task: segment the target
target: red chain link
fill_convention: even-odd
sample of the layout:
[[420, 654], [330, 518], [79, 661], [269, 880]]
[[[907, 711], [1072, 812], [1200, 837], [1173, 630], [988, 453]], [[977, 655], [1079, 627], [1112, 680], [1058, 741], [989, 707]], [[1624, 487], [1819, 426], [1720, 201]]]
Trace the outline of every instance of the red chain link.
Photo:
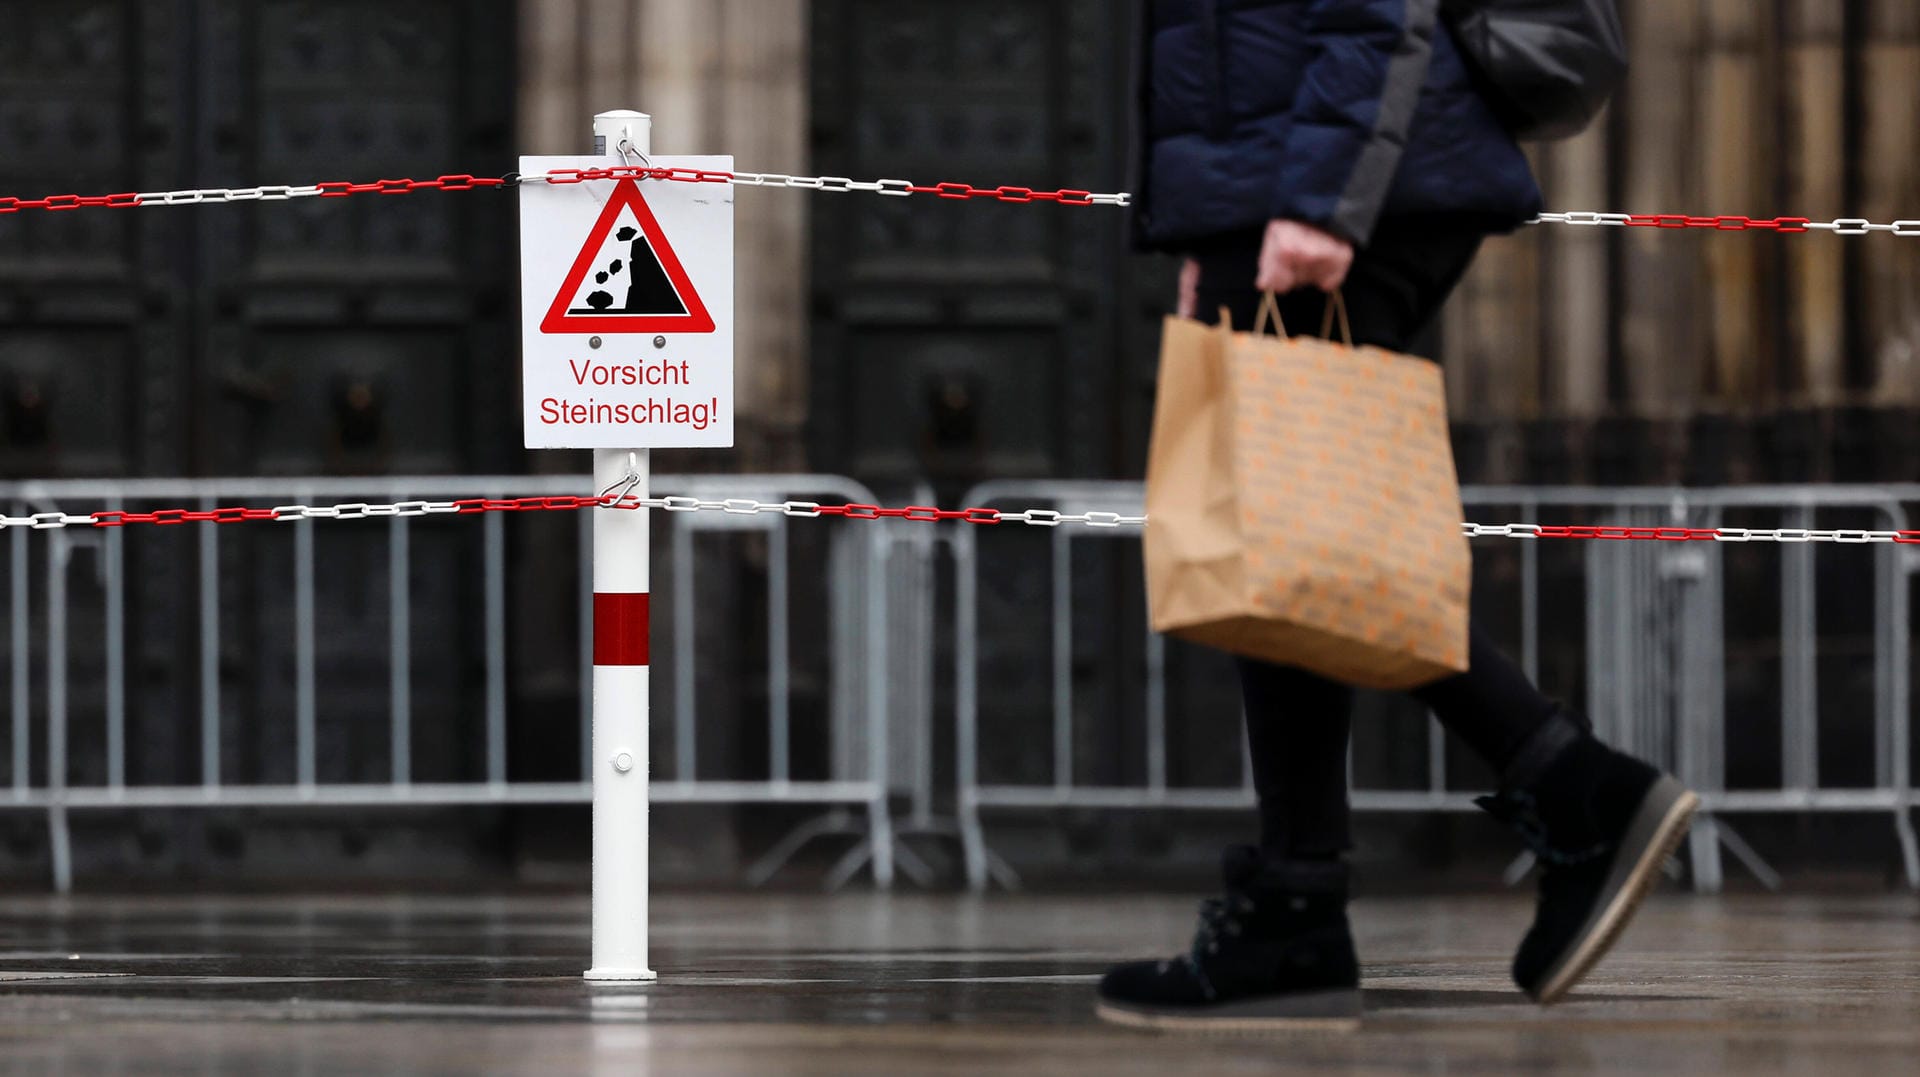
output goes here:
[[1625, 222], [1628, 227], [1649, 227], [1673, 229], [1708, 229], [1725, 231], [1769, 230], [1787, 233], [1797, 233], [1809, 231], [1810, 218], [1782, 217], [1763, 219], [1741, 216], [1718, 216], [1708, 217], [1673, 214], [1629, 215]]

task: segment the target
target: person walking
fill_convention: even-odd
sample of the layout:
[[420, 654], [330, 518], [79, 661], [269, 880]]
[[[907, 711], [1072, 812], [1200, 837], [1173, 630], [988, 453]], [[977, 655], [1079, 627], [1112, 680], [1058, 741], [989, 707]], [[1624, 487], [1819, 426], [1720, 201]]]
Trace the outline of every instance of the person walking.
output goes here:
[[[1238, 326], [1251, 327], [1263, 293], [1277, 293], [1285, 325], [1318, 326], [1330, 292], [1343, 294], [1356, 343], [1434, 359], [1430, 327], [1486, 236], [1512, 230], [1541, 210], [1541, 195], [1526, 160], [1433, 0], [1145, 0], [1139, 88], [1141, 180], [1134, 224], [1144, 247], [1181, 254], [1179, 313], [1211, 322], [1224, 307]], [[1179, 957], [1116, 966], [1098, 985], [1097, 1014], [1111, 1022], [1176, 1032], [1353, 1029], [1360, 1019], [1359, 967], [1347, 917], [1350, 834], [1346, 773], [1353, 689], [1309, 673], [1243, 658], [1238, 663], [1259, 817], [1259, 844], [1229, 848], [1223, 858], [1224, 896], [1204, 902], [1191, 948]], [[1671, 776], [1597, 741], [1585, 719], [1549, 699], [1475, 626], [1471, 632], [1468, 669], [1411, 693], [1493, 767], [1501, 787], [1480, 805], [1517, 830], [1541, 866], [1536, 912], [1511, 967], [1517, 986], [1541, 1005], [1559, 1000], [1604, 956], [1685, 834], [1698, 799]]]

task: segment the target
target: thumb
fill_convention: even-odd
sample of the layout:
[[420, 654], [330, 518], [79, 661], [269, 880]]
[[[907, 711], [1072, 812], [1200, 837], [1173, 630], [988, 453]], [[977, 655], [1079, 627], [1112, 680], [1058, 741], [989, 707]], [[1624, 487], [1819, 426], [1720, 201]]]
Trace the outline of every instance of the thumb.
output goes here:
[[1179, 274], [1177, 290], [1177, 312], [1180, 317], [1191, 318], [1196, 316], [1200, 270], [1198, 262], [1190, 258], [1183, 263]]

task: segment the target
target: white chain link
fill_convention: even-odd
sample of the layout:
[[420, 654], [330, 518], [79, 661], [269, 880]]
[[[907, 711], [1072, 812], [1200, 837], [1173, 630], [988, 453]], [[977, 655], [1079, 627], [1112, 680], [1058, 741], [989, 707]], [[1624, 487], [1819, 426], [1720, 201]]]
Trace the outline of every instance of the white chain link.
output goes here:
[[302, 186], [270, 185], [250, 188], [188, 190], [161, 192], [143, 192], [136, 195], [138, 207], [190, 205], [250, 201], [276, 201], [321, 196], [321, 188], [314, 185]]
[[[1869, 544], [1900, 543], [1905, 536], [1908, 544], [1916, 544], [1915, 532], [1781, 528], [1775, 529], [1602, 526], [1598, 528], [1582, 528], [1582, 532], [1596, 530], [1603, 534], [1573, 536], [1583, 538], [1644, 541], [1795, 544], [1806, 543]], [[1467, 523], [1462, 525], [1465, 537], [1532, 539], [1567, 537], [1550, 533], [1550, 529], [1537, 524], [1487, 525]]]

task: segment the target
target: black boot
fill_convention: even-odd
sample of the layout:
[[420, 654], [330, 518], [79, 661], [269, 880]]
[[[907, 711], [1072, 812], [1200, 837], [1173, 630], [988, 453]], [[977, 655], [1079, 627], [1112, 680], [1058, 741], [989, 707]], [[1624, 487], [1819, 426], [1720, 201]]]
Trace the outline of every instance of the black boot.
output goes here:
[[1538, 858], [1541, 871], [1535, 920], [1513, 960], [1513, 977], [1522, 990], [1541, 1005], [1552, 1004], [1572, 989], [1611, 948], [1687, 831], [1699, 799], [1673, 778], [1645, 763], [1607, 747], [1563, 718], [1554, 718], [1535, 734], [1503, 776], [1503, 791], [1477, 802], [1491, 814], [1515, 827]]
[[1358, 1027], [1361, 1012], [1357, 960], [1345, 913], [1348, 890], [1346, 865], [1337, 861], [1284, 861], [1251, 847], [1232, 847], [1224, 857], [1226, 896], [1201, 903], [1200, 926], [1189, 952], [1173, 959], [1125, 964], [1111, 969], [1100, 983], [1097, 1012], [1101, 1018], [1119, 1024], [1164, 1031], [1218, 1033], [1313, 1031], [1350, 1031]]

